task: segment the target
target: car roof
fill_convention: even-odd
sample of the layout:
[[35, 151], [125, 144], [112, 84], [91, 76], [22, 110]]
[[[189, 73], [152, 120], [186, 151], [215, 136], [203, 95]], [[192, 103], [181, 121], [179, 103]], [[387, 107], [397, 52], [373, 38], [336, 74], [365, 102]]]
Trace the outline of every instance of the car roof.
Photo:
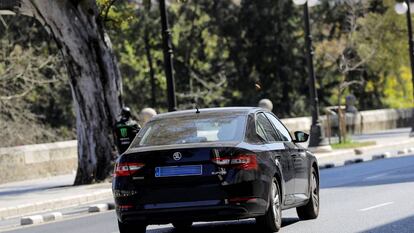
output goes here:
[[[206, 114], [211, 115], [218, 114], [216, 115], [225, 114], [234, 114], [247, 115], [263, 109], [256, 107], [223, 107], [221, 108], [207, 108], [199, 109], [200, 114]], [[152, 120], [157, 120], [169, 118], [181, 117], [186, 116], [190, 116], [197, 113], [197, 109], [192, 109], [190, 110], [186, 110], [173, 112], [165, 113], [154, 116]]]

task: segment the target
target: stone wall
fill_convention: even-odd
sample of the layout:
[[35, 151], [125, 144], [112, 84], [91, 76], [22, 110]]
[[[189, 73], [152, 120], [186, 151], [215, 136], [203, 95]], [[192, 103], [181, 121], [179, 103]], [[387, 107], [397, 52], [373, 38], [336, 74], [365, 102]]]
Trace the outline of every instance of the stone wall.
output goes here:
[[[352, 132], [355, 134], [359, 134], [368, 133], [404, 127], [411, 127], [411, 120], [413, 112], [413, 109], [409, 108], [410, 109], [385, 109], [366, 111], [362, 111], [357, 114], [353, 114], [347, 113], [346, 116], [348, 132]], [[309, 132], [311, 123], [311, 117], [302, 117], [300, 118], [296, 118], [282, 119], [283, 122], [291, 132], [300, 131]], [[325, 116], [321, 116], [321, 120], [324, 126], [326, 132], [329, 125], [334, 136], [338, 131], [338, 119], [337, 115], [330, 115], [328, 124], [328, 117], [324, 115]]]
[[46, 144], [29, 145], [23, 146], [4, 148], [0, 148], [0, 184], [15, 181], [41, 178], [51, 176], [66, 174], [76, 171], [77, 167], [77, 141], [67, 141], [65, 142], [61, 142]]

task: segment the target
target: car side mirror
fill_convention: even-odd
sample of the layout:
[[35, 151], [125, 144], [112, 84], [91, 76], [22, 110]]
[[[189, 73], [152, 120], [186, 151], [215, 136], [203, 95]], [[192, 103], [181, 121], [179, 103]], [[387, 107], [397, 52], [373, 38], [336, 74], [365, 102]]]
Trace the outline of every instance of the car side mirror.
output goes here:
[[308, 141], [309, 137], [309, 135], [308, 134], [301, 131], [298, 131], [294, 133], [295, 137], [295, 138], [294, 142], [297, 143], [304, 143]]

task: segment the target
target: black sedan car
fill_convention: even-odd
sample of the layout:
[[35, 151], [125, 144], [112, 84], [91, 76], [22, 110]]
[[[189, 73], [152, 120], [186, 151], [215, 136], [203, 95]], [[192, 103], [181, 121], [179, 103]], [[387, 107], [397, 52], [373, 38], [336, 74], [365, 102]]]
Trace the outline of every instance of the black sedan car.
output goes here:
[[302, 132], [296, 132], [294, 140], [286, 128], [275, 115], [263, 109], [255, 108], [218, 108], [212, 109], [190, 110], [159, 115], [146, 124], [137, 136], [128, 150], [117, 161], [114, 174], [113, 187], [120, 233], [145, 232], [148, 225], [172, 223], [177, 229], [185, 232], [195, 221], [213, 221], [255, 218], [258, 225], [264, 231], [275, 232], [280, 229], [282, 209], [296, 208], [300, 219], [316, 219], [319, 212], [319, 172], [316, 157], [297, 143], [307, 142], [308, 135]]

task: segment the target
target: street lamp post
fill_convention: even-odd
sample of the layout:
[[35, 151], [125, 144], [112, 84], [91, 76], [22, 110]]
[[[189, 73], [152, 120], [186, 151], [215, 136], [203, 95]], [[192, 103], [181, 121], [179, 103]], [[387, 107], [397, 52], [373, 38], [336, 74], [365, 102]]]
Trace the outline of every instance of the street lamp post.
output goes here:
[[303, 5], [304, 11], [305, 34], [306, 38], [307, 58], [307, 62], [309, 77], [309, 84], [311, 104], [312, 122], [310, 133], [310, 138], [309, 147], [314, 149], [316, 151], [330, 151], [331, 148], [324, 136], [324, 131], [322, 125], [320, 121], [319, 106], [319, 102], [317, 90], [316, 85], [316, 78], [315, 74], [313, 61], [314, 53], [312, 42], [312, 38], [310, 26], [309, 6], [315, 6], [320, 2], [317, 0], [292, 0], [297, 5]]
[[159, 5], [161, 17], [162, 31], [163, 44], [164, 62], [164, 66], [167, 82], [168, 109], [169, 112], [176, 111], [176, 107], [177, 103], [175, 93], [174, 69], [173, 66], [173, 55], [172, 38], [168, 20], [167, 12], [166, 7], [165, 0], [159, 0]]
[[[411, 11], [411, 7], [410, 0], [404, 0], [403, 2], [399, 2], [395, 5], [395, 9], [397, 13], [402, 15], [406, 14], [407, 21], [408, 33], [409, 50], [411, 69], [412, 76], [413, 94], [414, 97], [414, 48], [413, 31], [412, 24]], [[414, 137], [414, 110], [413, 108], [413, 113], [411, 121], [412, 127], [410, 135], [410, 137]]]

